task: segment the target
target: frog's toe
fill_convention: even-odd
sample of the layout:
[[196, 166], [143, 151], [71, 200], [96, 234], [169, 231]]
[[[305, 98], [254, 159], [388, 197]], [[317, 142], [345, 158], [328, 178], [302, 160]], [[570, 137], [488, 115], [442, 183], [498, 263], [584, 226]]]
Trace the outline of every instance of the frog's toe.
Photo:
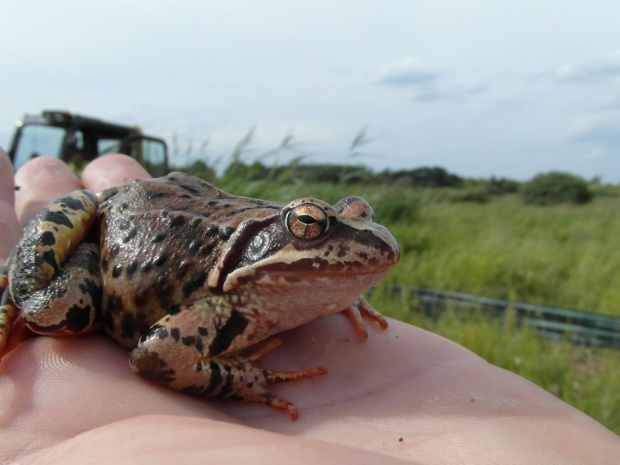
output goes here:
[[267, 389], [268, 385], [286, 382], [297, 381], [317, 376], [326, 374], [328, 370], [324, 367], [315, 367], [307, 369], [286, 372], [280, 371], [263, 370], [253, 366], [249, 366], [244, 369], [246, 376], [246, 382], [236, 391], [234, 395], [229, 397], [234, 400], [240, 400], [248, 402], [252, 402], [263, 403], [277, 410], [283, 411], [288, 413], [292, 421], [296, 421], [298, 417], [298, 413], [295, 405], [280, 398]]
[[377, 311], [368, 303], [364, 297], [360, 295], [358, 299], [349, 307], [343, 311], [344, 313], [349, 319], [357, 333], [360, 340], [362, 341], [366, 341], [368, 337], [368, 332], [363, 318], [376, 322], [381, 329], [387, 329], [388, 323], [385, 317]]

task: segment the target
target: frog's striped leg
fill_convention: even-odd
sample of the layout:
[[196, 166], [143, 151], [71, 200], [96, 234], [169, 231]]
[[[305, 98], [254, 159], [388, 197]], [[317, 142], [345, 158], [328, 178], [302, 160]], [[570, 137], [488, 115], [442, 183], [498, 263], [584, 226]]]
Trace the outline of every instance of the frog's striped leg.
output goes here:
[[21, 303], [22, 317], [27, 327], [36, 334], [70, 336], [80, 335], [95, 332], [99, 327], [101, 318], [102, 282], [99, 260], [100, 254], [97, 245], [87, 241], [79, 244], [75, 251], [68, 256], [63, 262], [62, 267], [52, 278], [46, 287], [33, 293]]
[[45, 288], [58, 270], [63, 261], [86, 237], [95, 218], [97, 209], [97, 201], [95, 195], [90, 192], [83, 190], [73, 192], [52, 202], [39, 213], [27, 226], [20, 241], [14, 249], [9, 266], [9, 276], [11, 297], [17, 306], [22, 307], [22, 302], [28, 298], [31, 293]]
[[193, 394], [240, 401], [264, 403], [276, 409], [287, 412], [293, 421], [299, 417], [295, 405], [280, 398], [269, 391], [268, 386], [278, 383], [301, 380], [328, 373], [324, 366], [288, 372], [262, 369], [254, 365], [257, 361], [279, 345], [279, 340], [271, 341], [260, 349], [248, 355], [241, 355], [237, 353], [224, 353], [234, 338], [241, 335], [245, 326], [243, 316], [233, 310], [229, 318], [214, 318], [212, 309], [208, 308], [208, 298], [195, 303], [186, 305], [170, 313], [151, 327], [150, 331], [143, 335], [130, 355], [130, 363], [134, 371], [143, 378], [160, 383], [181, 391]]

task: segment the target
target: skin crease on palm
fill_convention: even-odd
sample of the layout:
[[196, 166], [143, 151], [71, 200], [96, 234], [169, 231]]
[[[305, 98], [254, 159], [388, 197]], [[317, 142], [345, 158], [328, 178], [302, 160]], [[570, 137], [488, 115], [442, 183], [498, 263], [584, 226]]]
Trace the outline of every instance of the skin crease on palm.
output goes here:
[[[23, 341], [0, 362], [0, 463], [41, 464], [64, 463], [169, 463], [180, 460], [184, 463], [311, 463], [530, 464], [620, 464], [620, 438], [590, 418], [522, 378], [487, 363], [464, 348], [434, 334], [394, 320], [385, 332], [368, 323], [369, 340], [361, 344], [342, 314], [326, 316], [281, 335], [282, 346], [263, 359], [261, 366], [286, 371], [322, 365], [330, 369], [327, 375], [295, 383], [276, 385], [273, 392], [297, 405], [301, 417], [293, 424], [286, 414], [258, 405], [197, 398], [142, 380], [130, 370], [127, 352], [109, 338], [93, 336], [71, 339], [37, 337]], [[29, 162], [15, 176], [17, 191], [13, 190], [13, 172], [6, 154], [0, 152], [0, 260], [5, 261], [24, 224], [50, 200], [80, 187], [94, 191], [149, 176], [132, 160], [123, 156], [106, 156], [90, 164], [83, 174], [83, 186], [61, 161], [42, 157]]]

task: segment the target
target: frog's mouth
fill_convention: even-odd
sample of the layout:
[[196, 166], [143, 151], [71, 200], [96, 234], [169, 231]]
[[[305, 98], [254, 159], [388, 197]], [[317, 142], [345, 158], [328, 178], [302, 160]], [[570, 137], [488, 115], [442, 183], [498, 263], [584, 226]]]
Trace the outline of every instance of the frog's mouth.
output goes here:
[[356, 291], [359, 295], [363, 290], [379, 285], [386, 277], [388, 270], [376, 272], [339, 272], [341, 273], [314, 271], [297, 271], [272, 269], [251, 271], [247, 270], [236, 270], [228, 275], [223, 285], [223, 292], [229, 292], [245, 285], [275, 289], [274, 293], [286, 289], [290, 292], [296, 291], [303, 292], [310, 290], [315, 290], [315, 292], [347, 292]]

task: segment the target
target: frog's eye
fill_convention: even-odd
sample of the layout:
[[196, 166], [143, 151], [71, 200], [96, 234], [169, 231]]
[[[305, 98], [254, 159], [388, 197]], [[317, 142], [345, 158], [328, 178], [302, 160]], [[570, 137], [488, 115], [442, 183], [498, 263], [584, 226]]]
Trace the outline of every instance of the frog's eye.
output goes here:
[[299, 239], [310, 240], [317, 238], [329, 230], [329, 219], [327, 213], [321, 208], [316, 205], [308, 203], [303, 203], [290, 210], [286, 216], [286, 226], [288, 231], [295, 237]]

